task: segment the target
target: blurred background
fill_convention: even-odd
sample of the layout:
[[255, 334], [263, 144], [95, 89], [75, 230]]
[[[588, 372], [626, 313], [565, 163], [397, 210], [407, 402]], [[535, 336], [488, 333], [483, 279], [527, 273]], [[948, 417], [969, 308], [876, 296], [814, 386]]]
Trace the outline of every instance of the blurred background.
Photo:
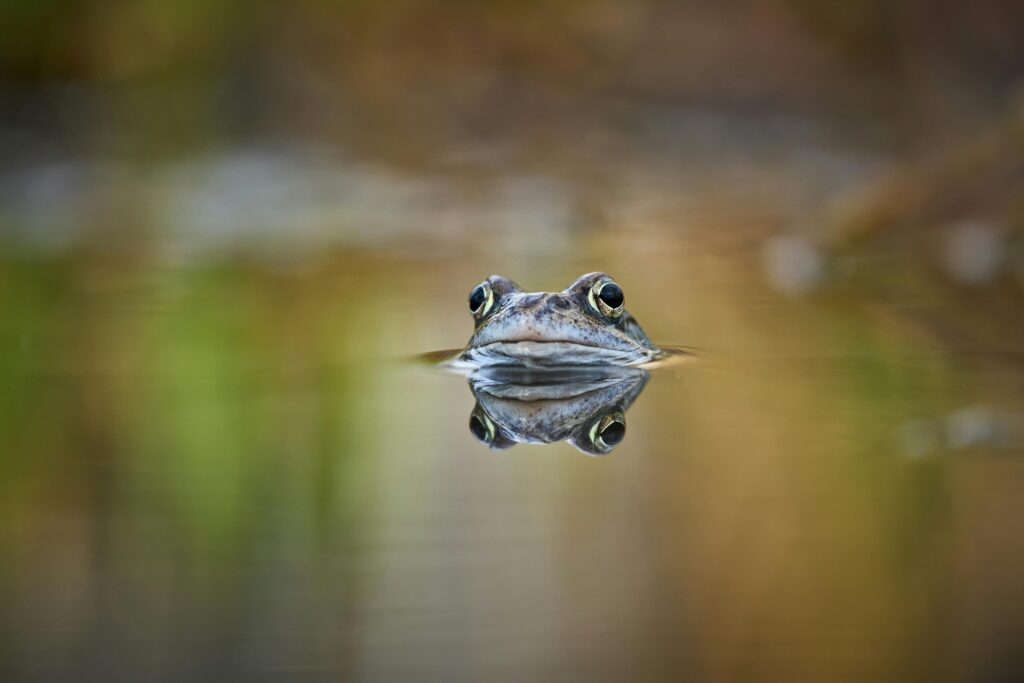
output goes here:
[[[4, 680], [565, 680], [1019, 680], [1024, 674], [1024, 334], [1024, 5], [1010, 0], [448, 1], [0, 0], [0, 657]], [[694, 347], [698, 362], [656, 373], [629, 414], [626, 440], [607, 458], [589, 459], [564, 444], [489, 452], [466, 427], [473, 400], [464, 381], [408, 361], [416, 353], [461, 347], [472, 328], [465, 297], [482, 278], [498, 272], [533, 290], [558, 290], [592, 269], [613, 273], [653, 341]]]

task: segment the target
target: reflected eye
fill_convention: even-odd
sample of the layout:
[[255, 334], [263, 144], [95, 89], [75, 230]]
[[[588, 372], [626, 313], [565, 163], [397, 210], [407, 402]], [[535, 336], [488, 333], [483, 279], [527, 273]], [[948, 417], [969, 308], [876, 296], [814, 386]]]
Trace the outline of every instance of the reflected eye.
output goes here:
[[493, 304], [494, 299], [492, 290], [488, 282], [483, 282], [472, 290], [468, 298], [470, 312], [475, 316], [482, 317], [487, 314]]
[[597, 420], [592, 426], [589, 435], [592, 444], [603, 453], [607, 453], [622, 441], [625, 435], [625, 422], [623, 413], [616, 411]]
[[493, 441], [495, 429], [493, 424], [486, 416], [482, 416], [475, 413], [470, 416], [469, 424], [469, 428], [472, 434], [480, 441], [486, 444], [490, 444]]
[[588, 296], [591, 306], [601, 314], [608, 317], [617, 318], [622, 315], [624, 308], [624, 294], [620, 286], [609, 278], [603, 278], [592, 287]]

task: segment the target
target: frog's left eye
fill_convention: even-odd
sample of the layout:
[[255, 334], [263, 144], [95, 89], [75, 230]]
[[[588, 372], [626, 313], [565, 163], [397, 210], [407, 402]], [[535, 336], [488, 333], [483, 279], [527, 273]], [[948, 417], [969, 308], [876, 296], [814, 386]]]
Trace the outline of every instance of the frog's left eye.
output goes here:
[[485, 281], [474, 288], [469, 295], [469, 309], [475, 317], [481, 318], [488, 313], [494, 302], [494, 296], [493, 291], [489, 283]]
[[621, 316], [624, 310], [624, 294], [620, 286], [609, 278], [601, 278], [591, 289], [588, 295], [589, 304], [602, 315], [613, 318], [617, 318]]
[[625, 420], [622, 412], [617, 411], [600, 418], [594, 422], [589, 431], [589, 439], [599, 453], [603, 454], [609, 452], [622, 441], [625, 435]]

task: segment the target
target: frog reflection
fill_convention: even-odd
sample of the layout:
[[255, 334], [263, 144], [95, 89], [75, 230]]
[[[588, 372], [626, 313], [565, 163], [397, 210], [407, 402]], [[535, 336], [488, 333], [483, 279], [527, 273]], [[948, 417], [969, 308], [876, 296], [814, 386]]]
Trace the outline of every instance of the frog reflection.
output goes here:
[[599, 456], [608, 454], [624, 439], [626, 432], [625, 413], [642, 391], [649, 377], [649, 373], [641, 368], [565, 368], [557, 370], [533, 371], [517, 368], [493, 368], [478, 371], [469, 376], [469, 384], [476, 401], [468, 423], [472, 435], [493, 449], [506, 449], [518, 443], [550, 443], [566, 441], [585, 454]]

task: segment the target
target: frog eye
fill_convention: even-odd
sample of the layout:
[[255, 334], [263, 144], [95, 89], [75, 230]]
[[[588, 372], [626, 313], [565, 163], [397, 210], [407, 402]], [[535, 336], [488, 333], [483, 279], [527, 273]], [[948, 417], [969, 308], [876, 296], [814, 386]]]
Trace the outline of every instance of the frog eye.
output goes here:
[[591, 289], [588, 295], [588, 299], [591, 306], [602, 315], [613, 318], [617, 318], [621, 316], [624, 310], [624, 294], [620, 286], [609, 278], [601, 278]]
[[606, 453], [610, 451], [623, 440], [625, 433], [625, 420], [622, 412], [616, 411], [600, 418], [594, 422], [589, 432], [590, 441], [599, 452]]
[[493, 291], [489, 283], [485, 281], [474, 288], [471, 292], [468, 299], [470, 312], [475, 316], [481, 318], [486, 315], [492, 306], [494, 301], [494, 296]]
[[480, 441], [486, 444], [490, 444], [494, 440], [495, 432], [495, 427], [492, 421], [485, 415], [474, 413], [470, 415], [469, 428], [472, 434]]

